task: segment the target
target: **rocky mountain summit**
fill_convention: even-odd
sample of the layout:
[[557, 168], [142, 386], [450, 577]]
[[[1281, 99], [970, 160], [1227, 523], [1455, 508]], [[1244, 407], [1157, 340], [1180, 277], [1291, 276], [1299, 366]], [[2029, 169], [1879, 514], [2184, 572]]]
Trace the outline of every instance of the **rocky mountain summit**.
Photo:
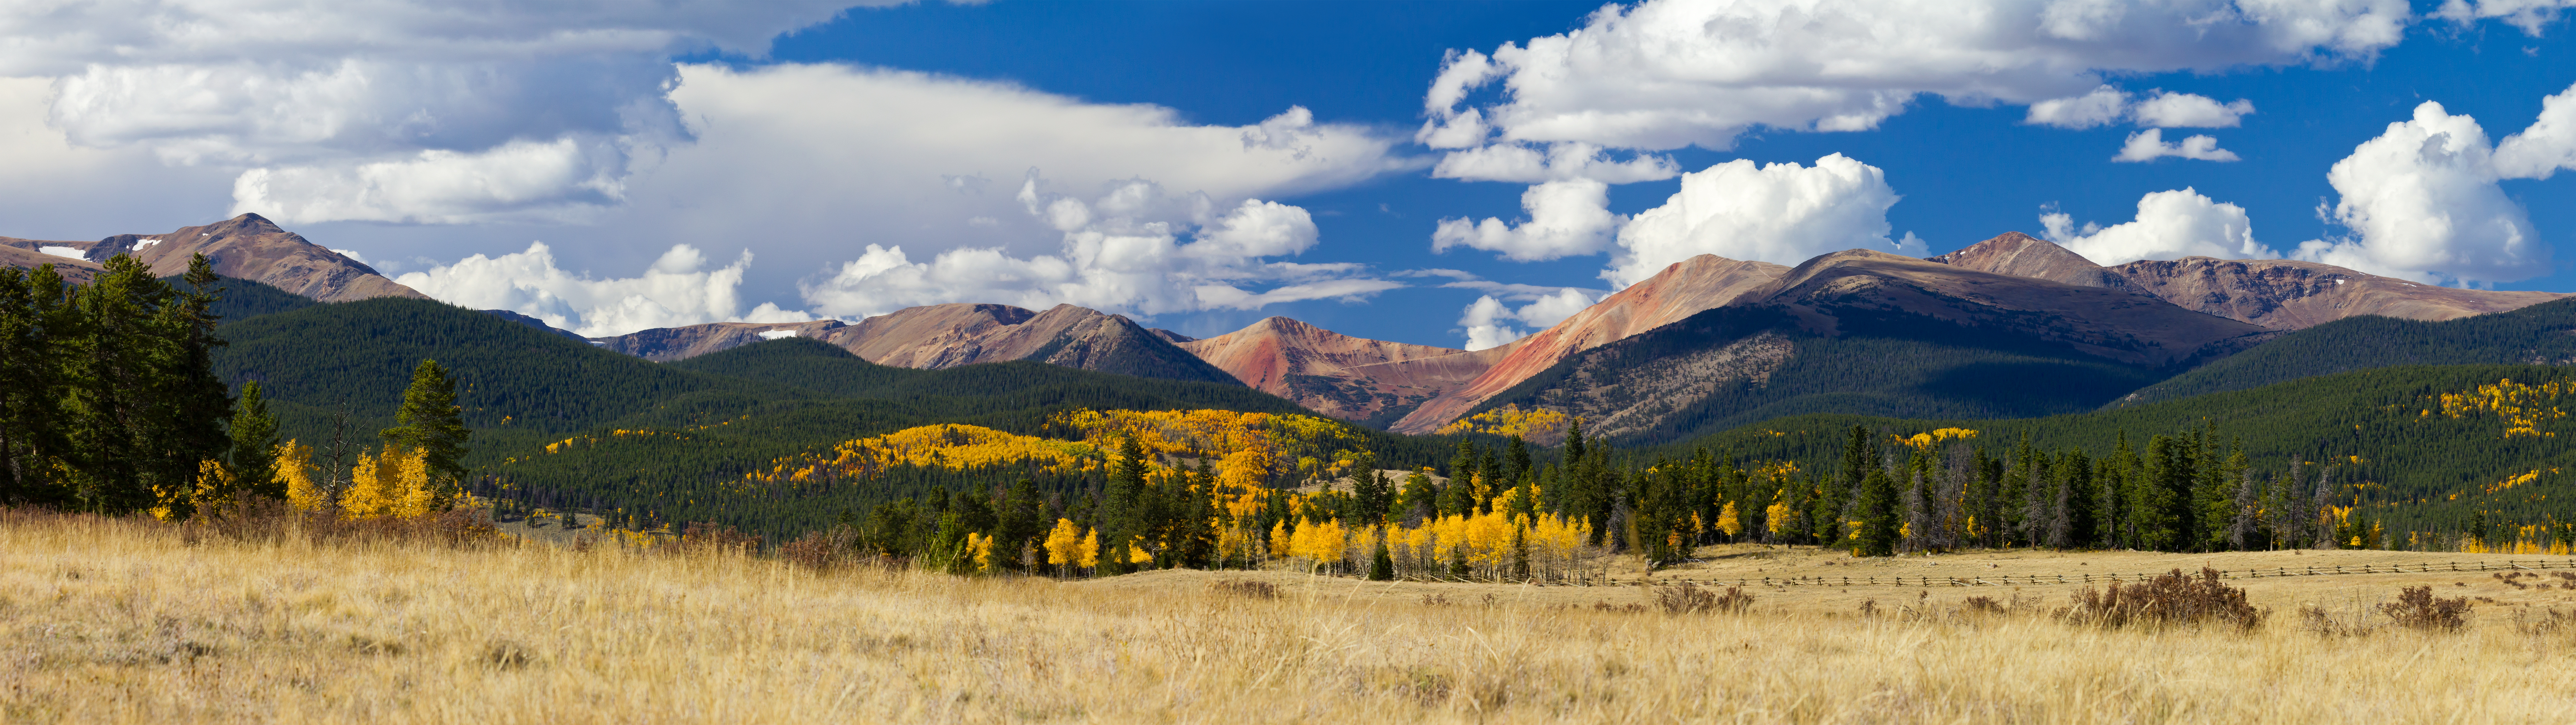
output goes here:
[[85, 280], [106, 260], [118, 254], [128, 254], [149, 265], [154, 275], [166, 277], [185, 273], [192, 254], [206, 254], [218, 275], [255, 281], [319, 301], [336, 302], [383, 297], [401, 297], [427, 299], [425, 295], [384, 277], [371, 267], [283, 229], [259, 215], [247, 213], [215, 224], [186, 227], [164, 234], [121, 234], [90, 242], [46, 241], [0, 237], [0, 246], [12, 250], [0, 253], [0, 264], [26, 268], [51, 261], [68, 279]]

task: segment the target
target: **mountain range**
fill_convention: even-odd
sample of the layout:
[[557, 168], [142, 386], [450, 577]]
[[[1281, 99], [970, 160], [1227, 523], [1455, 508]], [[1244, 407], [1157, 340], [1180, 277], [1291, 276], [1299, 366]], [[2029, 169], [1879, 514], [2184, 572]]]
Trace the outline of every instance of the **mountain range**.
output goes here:
[[[592, 347], [668, 364], [784, 337], [810, 338], [877, 365], [928, 370], [1021, 360], [1140, 377], [1243, 385], [1326, 415], [1410, 435], [1434, 432], [1467, 415], [1506, 404], [1572, 412], [1609, 437], [1662, 441], [1782, 415], [1823, 412], [1915, 417], [2050, 415], [2231, 387], [2208, 380], [2273, 381], [2313, 366], [2325, 373], [2373, 365], [2290, 333], [2320, 327], [2348, 339], [2368, 325], [2435, 324], [2520, 310], [2564, 295], [2444, 288], [2296, 260], [2151, 259], [2104, 267], [2047, 240], [2009, 233], [1927, 260], [1856, 249], [1820, 256], [1793, 267], [1703, 255], [1677, 262], [1542, 331], [1501, 346], [1475, 351], [1352, 337], [1279, 316], [1206, 340], [1144, 326], [1127, 317], [1065, 304], [1041, 311], [997, 304], [956, 303], [909, 308], [855, 322], [709, 323], [587, 339]], [[165, 276], [182, 272], [191, 253], [205, 253], [222, 276], [253, 281], [321, 303], [425, 296], [254, 214], [152, 236], [124, 234], [86, 243], [0, 238], [0, 265], [51, 264], [77, 282], [113, 254], [131, 254]], [[2576, 357], [2576, 352], [2507, 345], [2405, 357], [2398, 361], [2512, 364]], [[579, 339], [515, 311], [491, 310], [493, 315]]]

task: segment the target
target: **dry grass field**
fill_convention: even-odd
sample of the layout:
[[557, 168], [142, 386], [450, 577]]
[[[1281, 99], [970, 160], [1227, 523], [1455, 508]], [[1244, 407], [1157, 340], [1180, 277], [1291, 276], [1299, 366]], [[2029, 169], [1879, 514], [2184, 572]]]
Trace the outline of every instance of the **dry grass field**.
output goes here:
[[[1657, 586], [1566, 587], [1368, 582], [1284, 573], [1159, 572], [1092, 582], [960, 577], [870, 569], [816, 574], [772, 560], [712, 554], [646, 555], [545, 546], [433, 547], [208, 537], [157, 524], [0, 512], [0, 722], [795, 722], [2532, 722], [2576, 722], [2576, 627], [2535, 627], [2539, 611], [2576, 608], [2576, 593], [2554, 576], [2503, 581], [2491, 573], [2327, 576], [2243, 581], [2256, 605], [2273, 611], [2262, 627], [2096, 628], [2049, 617], [2079, 586], [1762, 588], [1746, 612], [1670, 614], [1652, 606]], [[2383, 552], [2186, 555], [2013, 553], [1867, 561], [1809, 551], [1704, 549], [1701, 562], [1655, 576], [1842, 576], [1845, 569], [2027, 571], [2295, 566], [2317, 559], [2384, 564], [2423, 555]], [[2486, 597], [2455, 633], [2374, 626], [2375, 605], [2418, 583], [2447, 596]], [[2324, 607], [2356, 630], [2323, 635], [2302, 624], [2301, 606]], [[1970, 596], [2021, 597], [2022, 607], [1987, 613], [1961, 606]]]

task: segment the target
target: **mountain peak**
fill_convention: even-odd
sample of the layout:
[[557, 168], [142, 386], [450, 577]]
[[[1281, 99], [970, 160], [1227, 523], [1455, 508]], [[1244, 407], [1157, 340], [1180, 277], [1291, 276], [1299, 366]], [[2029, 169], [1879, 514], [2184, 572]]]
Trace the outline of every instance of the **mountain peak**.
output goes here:
[[826, 332], [820, 338], [877, 364], [920, 369], [940, 369], [976, 363], [1027, 360], [1098, 371], [1159, 378], [1232, 383], [1234, 378], [1176, 346], [1169, 338], [1148, 330], [1125, 317], [1064, 303], [1040, 313], [1009, 305], [985, 303], [948, 303], [903, 309]]
[[[149, 266], [153, 275], [167, 277], [185, 273], [194, 254], [206, 255], [218, 275], [263, 283], [296, 295], [328, 303], [382, 297], [401, 297], [427, 299], [425, 295], [390, 280], [372, 268], [287, 231], [258, 214], [246, 213], [225, 220], [159, 234], [122, 234], [91, 242], [47, 242], [0, 239], [0, 245], [40, 252], [43, 247], [69, 247], [81, 252], [91, 265], [122, 253]], [[19, 266], [14, 259], [0, 262]]]
[[[1272, 316], [1231, 333], [1184, 343], [1181, 347], [1231, 375], [1244, 384], [1294, 401], [1326, 415], [1352, 420], [1372, 420], [1428, 399], [1483, 372], [1485, 358], [1458, 349], [1357, 338], [1282, 316]], [[1419, 365], [1411, 364], [1435, 359], [1461, 364]]]
[[2018, 232], [2007, 232], [1999, 236], [1949, 253], [1925, 260], [1984, 272], [2048, 280], [2077, 286], [2127, 288], [2128, 280], [2119, 274], [2057, 244]]
[[[1669, 265], [1652, 277], [1614, 293], [1552, 327], [1502, 347], [1479, 352], [1504, 356], [1472, 381], [1423, 404], [1391, 428], [1399, 432], [1424, 433], [1434, 431], [1497, 394], [1550, 367], [1567, 356], [1678, 321], [1703, 311], [1726, 305], [1771, 285], [1791, 270], [1781, 265], [1701, 254]], [[1839, 254], [1876, 255], [1920, 263], [1910, 258], [1856, 250]]]

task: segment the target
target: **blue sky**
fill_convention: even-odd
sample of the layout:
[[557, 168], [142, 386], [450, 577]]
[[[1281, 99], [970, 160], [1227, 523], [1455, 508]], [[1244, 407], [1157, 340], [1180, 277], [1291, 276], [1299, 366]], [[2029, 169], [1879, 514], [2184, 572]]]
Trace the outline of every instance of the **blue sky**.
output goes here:
[[[1781, 24], [1772, 2], [1641, 3], [1598, 17], [1595, 3], [922, 3], [870, 9], [774, 2], [752, 13], [678, 3], [658, 17], [615, 8], [392, 25], [407, 3], [364, 3], [291, 26], [209, 0], [164, 9], [228, 19], [295, 52], [213, 48], [136, 60], [106, 39], [0, 60], [0, 127], [12, 157], [58, 168], [51, 183], [21, 181], [0, 235], [75, 239], [160, 230], [256, 210], [460, 305], [512, 307], [591, 334], [722, 319], [850, 318], [942, 300], [1087, 304], [1202, 337], [1280, 314], [1359, 336], [1456, 347], [1534, 330], [1676, 254], [1703, 252], [1792, 263], [1812, 252], [1861, 246], [1935, 255], [2011, 230], [2044, 235], [2043, 212], [2067, 215], [2057, 238], [2105, 263], [2197, 253], [2306, 257], [2429, 282], [2576, 292], [2576, 176], [2551, 165], [2576, 156], [2575, 28], [2545, 3], [2233, 3], [2210, 0], [2123, 6], [2113, 20], [1999, 31], [1897, 3], [1819, 0], [1809, 11], [1885, 23], [1878, 31], [1825, 24], [1762, 42], [1672, 30], [1731, 13]], [[1453, 153], [1514, 148], [1544, 153], [1576, 143], [1627, 165], [1459, 174], [1433, 166]], [[1785, 207], [1724, 212], [1694, 225], [1667, 202], [1691, 174], [1741, 160], [1777, 167], [1708, 174], [1714, 198], [1762, 198]], [[1529, 51], [1437, 112], [1425, 101], [1457, 52], [1492, 54], [1506, 44]], [[2236, 160], [2113, 161], [2134, 137], [2156, 126], [2166, 144], [2203, 134]], [[2124, 100], [2112, 118], [2042, 124], [2034, 105], [2107, 85]], [[2430, 133], [2459, 153], [2465, 115], [2484, 130], [2472, 169], [2426, 168], [2412, 154]], [[1423, 126], [1469, 108], [1495, 123], [1472, 143], [1431, 141]], [[1544, 183], [1571, 231], [1541, 242], [1522, 194]], [[1549, 61], [1532, 40], [1570, 32], [1616, 62]], [[2087, 3], [1994, 0], [1998, 15], [2064, 22]], [[2144, 103], [2162, 92], [2207, 100], [2199, 117], [2155, 116]], [[1495, 228], [1434, 251], [1442, 220], [1491, 218]], [[2569, 119], [2498, 152], [2563, 92]], [[60, 33], [0, 11], [0, 34]], [[1850, 64], [1822, 82], [1800, 65], [1821, 60]], [[2294, 20], [2320, 20], [2337, 34], [2297, 35]], [[2173, 19], [2233, 13], [2213, 31]], [[174, 88], [217, 98], [193, 105], [164, 100]], [[1851, 42], [1853, 58], [1800, 49]], [[2450, 116], [2415, 120], [2428, 100]], [[2327, 174], [2350, 157], [2341, 188]]]

